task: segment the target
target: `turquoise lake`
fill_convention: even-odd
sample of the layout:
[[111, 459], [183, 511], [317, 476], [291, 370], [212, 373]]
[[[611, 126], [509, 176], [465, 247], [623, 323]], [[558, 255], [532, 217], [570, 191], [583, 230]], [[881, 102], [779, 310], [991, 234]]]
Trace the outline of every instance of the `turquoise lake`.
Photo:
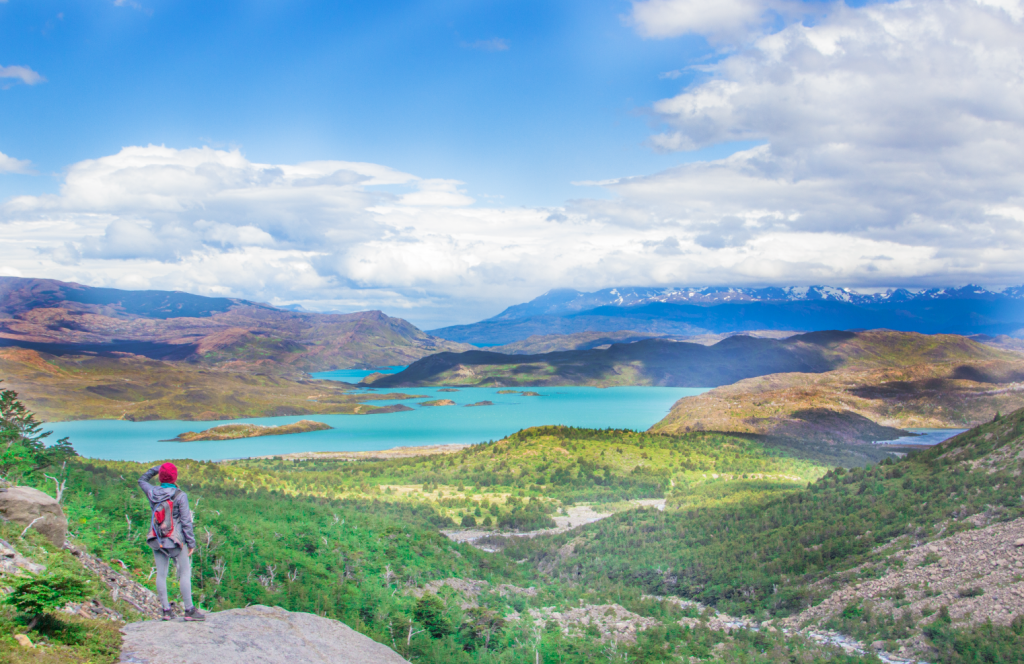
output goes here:
[[[457, 388], [458, 392], [439, 392], [442, 387], [403, 389], [404, 393], [424, 395], [423, 399], [371, 402], [375, 405], [404, 404], [414, 411], [374, 415], [317, 415], [239, 419], [230, 421], [276, 426], [306, 419], [327, 423], [334, 430], [226, 441], [163, 442], [187, 431], [201, 431], [225, 422], [198, 422], [176, 421], [129, 422], [114, 419], [48, 423], [46, 429], [54, 431], [51, 441], [67, 435], [78, 452], [85, 457], [143, 462], [168, 459], [216, 460], [309, 451], [358, 451], [388, 449], [394, 447], [457, 443], [478, 443], [497, 439], [527, 427], [542, 425], [564, 425], [595, 428], [646, 429], [664, 417], [677, 399], [702, 393], [709, 388], [618, 387], [612, 388], [568, 387], [524, 388], [542, 394], [538, 397], [525, 397], [518, 394], [498, 395], [499, 388]], [[317, 378], [355, 382], [371, 372], [348, 370], [313, 374]], [[442, 398], [454, 400], [457, 407], [420, 407], [418, 402]], [[493, 406], [463, 407], [481, 401], [493, 401]], [[401, 370], [397, 366], [381, 373]]]

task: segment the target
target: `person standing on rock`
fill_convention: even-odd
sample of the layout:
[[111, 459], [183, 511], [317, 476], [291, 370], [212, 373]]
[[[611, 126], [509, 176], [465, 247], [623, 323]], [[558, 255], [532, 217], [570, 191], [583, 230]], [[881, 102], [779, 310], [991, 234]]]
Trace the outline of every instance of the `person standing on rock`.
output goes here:
[[[191, 567], [190, 558], [196, 547], [192, 519], [187, 494], [176, 485], [178, 472], [175, 465], [169, 462], [149, 469], [139, 480], [139, 485], [149, 500], [152, 514], [151, 527], [146, 542], [153, 548], [157, 573], [156, 583], [159, 597], [163, 610], [162, 620], [171, 620], [175, 616], [168, 599], [167, 578], [171, 558], [175, 561], [180, 590], [185, 608], [184, 620], [189, 621], [202, 621], [206, 618], [192, 602], [191, 591]], [[158, 475], [161, 485], [154, 486], [148, 481]]]

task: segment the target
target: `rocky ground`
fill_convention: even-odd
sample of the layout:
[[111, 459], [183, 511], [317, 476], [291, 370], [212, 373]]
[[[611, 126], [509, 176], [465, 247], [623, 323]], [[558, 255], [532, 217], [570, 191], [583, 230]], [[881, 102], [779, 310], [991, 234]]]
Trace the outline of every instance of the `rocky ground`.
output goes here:
[[797, 627], [776, 624], [770, 621], [759, 622], [750, 618], [732, 616], [717, 611], [700, 603], [673, 597], [644, 596], [648, 598], [672, 602], [683, 608], [694, 609], [700, 616], [696, 618], [686, 616], [679, 621], [679, 625], [693, 627], [703, 624], [713, 631], [721, 631], [729, 633], [739, 629], [781, 631], [787, 635], [800, 637], [821, 645], [837, 648], [848, 654], [857, 655], [873, 654], [886, 664], [908, 664], [920, 661], [914, 657], [907, 658], [885, 651], [880, 644], [867, 645], [850, 636], [839, 633], [834, 630], [816, 628], [811, 626]]
[[[112, 602], [122, 601], [128, 604], [145, 618], [154, 619], [161, 617], [163, 610], [155, 593], [132, 579], [122, 570], [118, 570], [94, 556], [72, 545], [66, 546], [83, 566], [98, 577], [108, 586]], [[87, 614], [110, 616], [110, 611], [95, 603], [87, 603], [82, 605], [70, 605], [64, 609], [68, 612], [77, 613], [86, 617], [93, 617]]]
[[291, 664], [297, 663], [322, 664], [403, 664], [407, 661], [389, 648], [353, 630], [341, 622], [306, 613], [293, 613], [280, 608], [257, 605], [209, 614], [205, 622], [147, 621], [126, 625], [122, 631], [124, 635], [121, 662], [136, 664]]
[[7, 576], [14, 576], [18, 574], [23, 570], [33, 574], [37, 574], [45, 571], [46, 567], [43, 565], [35, 562], [19, 553], [14, 546], [4, 540], [0, 539], [0, 577]]
[[899, 645], [898, 655], [911, 658], [926, 651], [920, 632], [942, 607], [947, 607], [954, 624], [972, 624], [991, 620], [994, 624], [1007, 625], [1018, 615], [1024, 614], [1024, 518], [957, 534], [910, 550], [895, 553], [885, 561], [886, 571], [880, 578], [848, 583], [835, 591], [823, 602], [785, 621], [786, 626], [797, 627], [821, 624], [838, 615], [848, 606], [857, 601], [870, 602], [873, 611], [899, 617], [908, 612], [915, 623], [914, 635]]

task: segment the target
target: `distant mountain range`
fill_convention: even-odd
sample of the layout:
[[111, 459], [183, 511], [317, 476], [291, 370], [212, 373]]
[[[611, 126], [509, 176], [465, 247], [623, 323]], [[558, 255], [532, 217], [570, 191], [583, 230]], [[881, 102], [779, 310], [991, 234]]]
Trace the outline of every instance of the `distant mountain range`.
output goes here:
[[848, 289], [825, 286], [754, 289], [723, 287], [691, 288], [614, 288], [588, 293], [567, 289], [555, 289], [527, 303], [510, 307], [496, 316], [474, 324], [446, 327], [428, 332], [437, 337], [482, 346], [511, 344], [539, 335], [624, 331], [647, 335], [702, 335], [754, 330], [888, 329], [929, 333], [1024, 335], [1024, 285], [997, 292], [970, 285], [959, 288], [931, 289], [915, 292], [902, 288], [875, 294], [861, 294]]
[[180, 360], [211, 365], [259, 365], [259, 370], [312, 371], [405, 364], [435, 352], [462, 350], [468, 346], [432, 337], [406, 321], [373, 311], [345, 314], [324, 314], [289, 310], [240, 299], [201, 296], [177, 291], [133, 291], [93, 287], [53, 280], [0, 277], [0, 347], [19, 347], [53, 355], [106, 355], [129, 354], [164, 360]]

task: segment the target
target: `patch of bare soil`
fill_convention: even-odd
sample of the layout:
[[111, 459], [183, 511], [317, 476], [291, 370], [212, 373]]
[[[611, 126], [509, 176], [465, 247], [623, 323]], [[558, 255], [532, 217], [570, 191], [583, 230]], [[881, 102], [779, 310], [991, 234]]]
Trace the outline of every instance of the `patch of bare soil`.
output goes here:
[[[535, 537], [541, 535], [551, 535], [566, 532], [611, 516], [615, 512], [606, 510], [598, 511], [591, 505], [581, 504], [567, 508], [566, 513], [552, 516], [557, 527], [530, 531], [513, 531], [474, 529], [454, 529], [442, 530], [441, 533], [453, 541], [466, 543], [488, 552], [494, 552], [502, 547], [500, 540], [515, 537]], [[654, 507], [660, 510], [665, 510], [665, 499], [646, 499], [629, 501], [631, 507]]]

